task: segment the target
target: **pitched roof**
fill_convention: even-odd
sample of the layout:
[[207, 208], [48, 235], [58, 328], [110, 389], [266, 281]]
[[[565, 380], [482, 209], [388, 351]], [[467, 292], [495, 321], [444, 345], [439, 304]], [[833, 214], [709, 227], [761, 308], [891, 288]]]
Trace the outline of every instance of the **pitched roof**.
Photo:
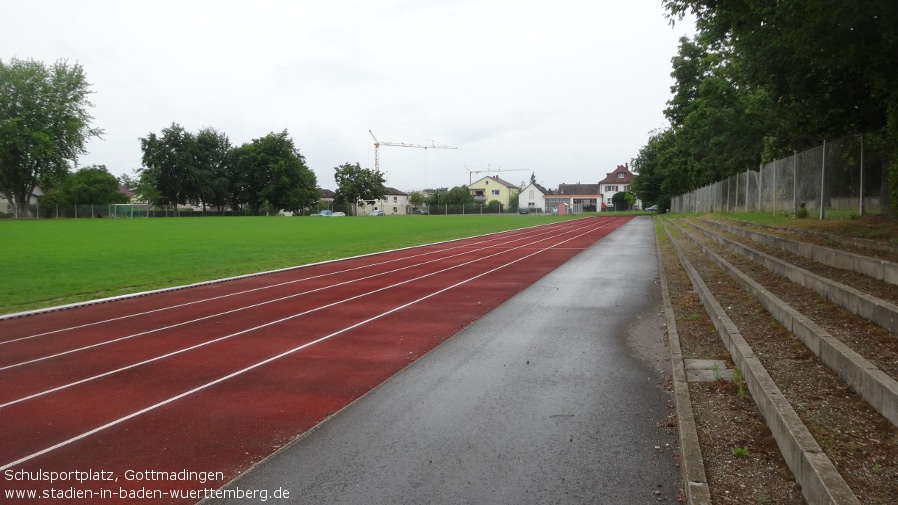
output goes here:
[[[629, 171], [628, 164], [618, 165], [615, 171], [606, 174], [606, 178], [602, 180], [599, 184], [627, 184], [633, 182], [634, 175]], [[618, 176], [619, 173], [624, 173], [623, 177]]]
[[321, 194], [321, 198], [324, 199], [334, 199], [335, 197], [335, 192], [331, 190], [327, 189], [320, 189], [319, 187]]
[[390, 187], [386, 187], [387, 193], [387, 195], [404, 196], [408, 196], [408, 194], [397, 189]]
[[[527, 186], [533, 186], [545, 195], [549, 192], [546, 188], [539, 184], [535, 182], [531, 182], [527, 184], [529, 185]], [[526, 185], [525, 188], [527, 187]]]
[[135, 194], [135, 193], [123, 185], [120, 184], [118, 190], [119, 188], [119, 192], [123, 193], [125, 195], [130, 199], [130, 198], [134, 198]]
[[486, 179], [490, 179], [499, 183], [507, 187], [508, 188], [519, 189], [519, 186], [508, 182], [502, 179], [497, 176], [487, 176], [483, 178], [470, 185], [469, 187], [474, 187], [478, 185], [478, 184]]
[[563, 184], [559, 184], [557, 195], [599, 195], [599, 184]]

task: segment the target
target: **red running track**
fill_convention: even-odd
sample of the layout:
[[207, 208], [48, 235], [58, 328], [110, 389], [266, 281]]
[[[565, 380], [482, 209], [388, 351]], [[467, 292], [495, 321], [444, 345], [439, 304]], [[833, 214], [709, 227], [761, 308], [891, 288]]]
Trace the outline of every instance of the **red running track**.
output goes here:
[[[572, 221], [310, 266], [230, 281], [0, 321], [0, 493], [0, 503], [59, 503], [60, 492], [72, 503], [131, 502], [154, 503], [194, 503], [197, 499], [174, 496], [171, 492], [214, 490], [379, 384], [480, 317], [631, 219], [598, 217]], [[134, 479], [144, 471], [195, 473], [170, 475], [178, 480]], [[13, 498], [5, 493], [33, 490], [38, 498]], [[118, 480], [83, 480], [87, 471], [104, 472], [90, 476]], [[143, 491], [153, 498], [149, 501], [127, 495]]]

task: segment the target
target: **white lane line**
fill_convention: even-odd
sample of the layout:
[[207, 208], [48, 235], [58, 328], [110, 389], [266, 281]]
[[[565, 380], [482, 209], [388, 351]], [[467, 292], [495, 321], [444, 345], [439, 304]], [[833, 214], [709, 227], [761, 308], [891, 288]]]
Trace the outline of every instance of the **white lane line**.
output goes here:
[[[465, 255], [470, 253], [488, 249], [493, 246], [488, 246], [477, 249], [469, 249], [459, 253], [434, 259], [363, 277], [293, 294], [222, 312], [178, 323], [112, 339], [53, 354], [0, 367], [1, 371], [51, 359], [131, 339], [153, 333], [167, 330], [249, 309], [255, 308], [268, 304], [280, 302], [289, 299], [381, 276]], [[544, 237], [540, 240], [547, 240], [559, 235], [560, 233], [546, 237], [551, 231], [535, 235]], [[466, 249], [462, 247], [454, 247], [446, 250]], [[508, 240], [504, 243], [512, 243], [519, 240]], [[381, 263], [386, 264], [392, 261]]]
[[[512, 249], [508, 249], [436, 271], [404, 281], [386, 286], [361, 294], [273, 321], [198, 344], [116, 369], [92, 376], [0, 404], [0, 409], [32, 399], [59, 391], [134, 368], [193, 350], [224, 340], [283, 322], [360, 298], [448, 271], [465, 266], [512, 251]], [[343, 284], [348, 284], [362, 279], [348, 281]], [[426, 263], [432, 263], [440, 260], [432, 260]], [[328, 288], [320, 288], [310, 292]], [[542, 252], [547, 248], [536, 251]], [[404, 267], [400, 270], [413, 267]], [[373, 275], [368, 278], [377, 276]]]
[[[383, 265], [389, 263], [402, 261], [431, 255], [456, 249], [469, 248], [473, 246], [460, 244], [450, 248], [442, 249], [390, 260], [337, 271], [329, 273], [279, 283], [208, 298], [136, 313], [54, 330], [4, 341], [0, 341], [0, 345], [7, 344], [84, 328], [156, 313], [188, 306], [264, 290], [325, 277]], [[482, 240], [472, 243], [474, 245], [498, 241], [498, 236], [490, 236], [490, 240]], [[305, 265], [297, 268], [307, 268], [320, 265]], [[424, 245], [415, 247], [428, 247]], [[511, 232], [500, 232], [503, 234]], [[521, 230], [512, 230], [516, 232]]]
[[[452, 289], [546, 251], [555, 248], [556, 244], [519, 258], [409, 302], [315, 340], [266, 359], [222, 377], [142, 409], [44, 449], [4, 465], [0, 468], [0, 472], [90, 436], [104, 430], [188, 396], [282, 358], [304, 349], [371, 322]], [[594, 229], [566, 239], [561, 244], [587, 234]]]

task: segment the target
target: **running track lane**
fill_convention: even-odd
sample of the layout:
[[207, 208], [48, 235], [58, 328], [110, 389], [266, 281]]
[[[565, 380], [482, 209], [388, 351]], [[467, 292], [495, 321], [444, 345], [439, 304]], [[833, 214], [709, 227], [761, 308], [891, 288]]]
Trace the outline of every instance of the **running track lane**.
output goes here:
[[[172, 498], [166, 491], [216, 488], [337, 411], [630, 219], [601, 217], [578, 220], [324, 264], [160, 294], [0, 321], [0, 489], [70, 489], [98, 492], [146, 489], [158, 494], [152, 503], [191, 503], [197, 500]], [[9, 471], [82, 471], [91, 470], [111, 471], [119, 482], [28, 482], [8, 480]], [[126, 470], [186, 471], [222, 472], [220, 477], [206, 482], [125, 481]], [[52, 500], [27, 500], [22, 503], [60, 502]]]

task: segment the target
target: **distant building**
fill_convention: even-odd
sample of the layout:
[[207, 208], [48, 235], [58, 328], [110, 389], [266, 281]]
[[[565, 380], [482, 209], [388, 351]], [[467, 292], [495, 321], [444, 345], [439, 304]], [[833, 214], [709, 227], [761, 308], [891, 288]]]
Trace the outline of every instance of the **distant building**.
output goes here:
[[567, 205], [567, 213], [577, 214], [584, 212], [596, 212], [601, 198], [599, 190], [599, 184], [565, 184], [560, 184], [556, 193], [545, 197], [545, 207], [547, 211], [554, 211], [559, 205], [563, 203]]
[[547, 189], [535, 182], [531, 182], [521, 190], [519, 197], [519, 208], [524, 209], [524, 208], [528, 209], [532, 212], [546, 212], [545, 201], [545, 197], [550, 193]]
[[371, 215], [372, 211], [379, 210], [383, 211], [385, 215], [407, 215], [410, 211], [409, 195], [406, 193], [391, 187], [387, 187], [387, 195], [381, 200], [366, 201], [364, 207], [359, 207], [358, 215]]
[[[629, 171], [628, 164], [618, 165], [615, 171], [606, 174], [606, 178], [599, 182], [603, 206], [603, 210], [614, 210], [613, 200], [615, 194], [628, 191], [634, 177], [633, 173]], [[634, 208], [641, 208], [641, 202], [638, 201], [634, 203]]]
[[[0, 213], [5, 213], [14, 217], [21, 217], [29, 214], [21, 209], [17, 209], [13, 203], [5, 198], [7, 197], [0, 192]], [[39, 197], [43, 196], [44, 192], [40, 187], [35, 186], [28, 203], [29, 206], [39, 206]]]
[[486, 204], [494, 200], [498, 201], [507, 209], [513, 196], [517, 195], [520, 191], [520, 187], [514, 184], [508, 182], [496, 176], [487, 176], [469, 185], [469, 189], [476, 203]]

